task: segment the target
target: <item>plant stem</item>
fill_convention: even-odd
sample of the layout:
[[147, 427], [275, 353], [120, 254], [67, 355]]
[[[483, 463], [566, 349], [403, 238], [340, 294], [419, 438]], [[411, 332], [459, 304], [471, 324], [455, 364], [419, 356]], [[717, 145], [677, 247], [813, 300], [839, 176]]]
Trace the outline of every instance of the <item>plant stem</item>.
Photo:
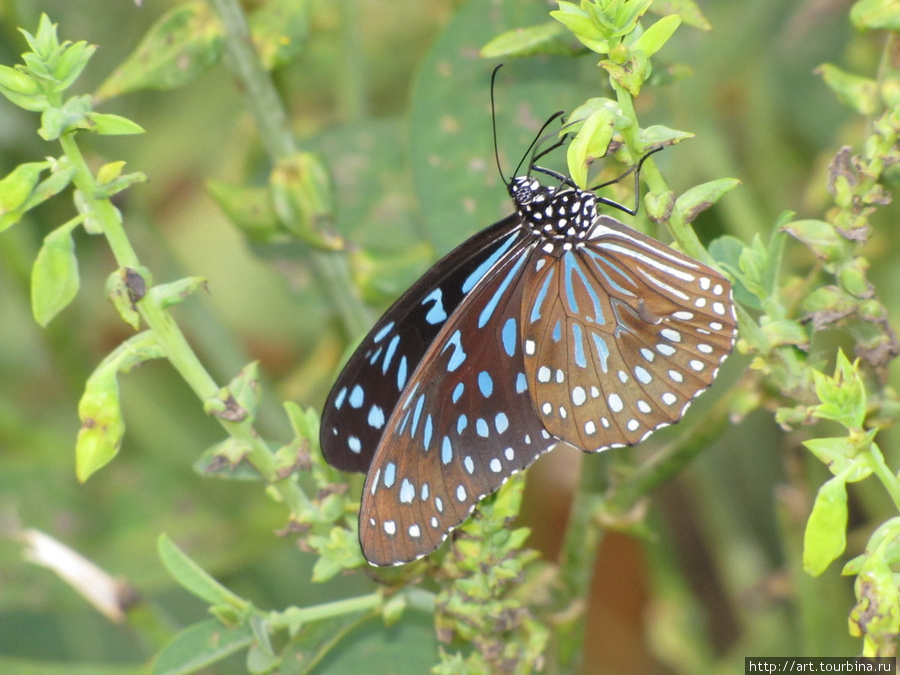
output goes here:
[[874, 472], [879, 480], [881, 481], [898, 511], [900, 511], [900, 484], [897, 477], [887, 465], [881, 452], [877, 445], [873, 443], [869, 449], [870, 463]]
[[[225, 62], [245, 94], [246, 105], [254, 119], [263, 145], [273, 164], [290, 157], [299, 151], [298, 145], [290, 129], [288, 115], [269, 74], [263, 67], [253, 46], [245, 15], [238, 0], [209, 0], [225, 29]], [[360, 335], [371, 326], [372, 318], [360, 299], [351, 279], [345, 255], [337, 253], [313, 250], [310, 257], [314, 271], [321, 286], [330, 296], [347, 333], [352, 336]]]
[[[598, 549], [604, 532], [595, 521], [595, 517], [602, 505], [607, 484], [606, 473], [609, 464], [602, 455], [596, 458], [582, 458], [579, 486], [573, 497], [563, 550], [563, 559], [561, 563], [562, 579], [564, 587], [564, 599], [569, 602], [585, 601], [589, 596]], [[580, 669], [583, 650], [586, 618], [583, 612], [567, 628], [564, 636], [560, 637], [560, 660], [568, 671], [576, 672]]]
[[[214, 399], [221, 389], [204, 367], [170, 313], [155, 300], [151, 294], [147, 294], [137, 304], [138, 310], [172, 365], [202, 402]], [[67, 133], [59, 139], [66, 156], [75, 169], [74, 184], [83, 197], [88, 212], [87, 217], [94, 219], [109, 243], [118, 267], [140, 267], [140, 262], [123, 226], [120, 214], [109, 200], [95, 198], [97, 184], [76, 142], [74, 133]], [[235, 422], [216, 417], [229, 435], [242, 442], [248, 449], [247, 458], [268, 482], [274, 486], [293, 514], [299, 513], [309, 506], [308, 498], [294, 481], [280, 477], [274, 455], [254, 430], [249, 420]]]

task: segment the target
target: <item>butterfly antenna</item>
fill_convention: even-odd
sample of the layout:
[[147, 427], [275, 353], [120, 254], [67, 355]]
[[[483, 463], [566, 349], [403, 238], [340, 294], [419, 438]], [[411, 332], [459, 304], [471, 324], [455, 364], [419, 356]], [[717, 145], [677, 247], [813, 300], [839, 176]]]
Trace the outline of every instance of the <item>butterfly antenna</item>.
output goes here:
[[630, 174], [634, 173], [634, 181], [635, 203], [633, 208], [629, 208], [612, 200], [603, 197], [599, 197], [600, 202], [618, 209], [632, 216], [636, 214], [639, 207], [640, 195], [640, 187], [639, 180], [641, 168], [643, 164], [650, 156], [664, 148], [663, 144], [653, 148], [643, 155], [636, 165], [634, 165], [622, 174], [614, 179], [603, 183], [591, 188], [592, 192], [602, 188], [619, 182]]
[[495, 95], [494, 94], [496, 77], [498, 72], [504, 65], [501, 63], [495, 67], [492, 73], [490, 91], [493, 139], [495, 154], [495, 159], [498, 171], [505, 185], [509, 183], [502, 170], [499, 158], [496, 117]]
[[518, 175], [520, 169], [528, 156], [532, 155], [530, 166], [538, 158], [558, 147], [564, 142], [564, 138], [546, 151], [535, 157], [532, 152], [545, 138], [543, 135], [549, 125], [564, 114], [564, 111], [558, 111], [549, 118], [543, 124], [526, 150], [517, 167], [514, 175]]

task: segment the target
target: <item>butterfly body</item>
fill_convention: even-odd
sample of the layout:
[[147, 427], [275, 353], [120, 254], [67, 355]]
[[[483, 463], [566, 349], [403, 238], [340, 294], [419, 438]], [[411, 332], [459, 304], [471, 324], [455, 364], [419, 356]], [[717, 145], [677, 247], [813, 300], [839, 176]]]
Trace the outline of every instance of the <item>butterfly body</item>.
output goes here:
[[477, 502], [562, 440], [589, 453], [637, 443], [654, 430], [680, 420], [693, 398], [711, 385], [721, 362], [733, 348], [736, 326], [729, 283], [718, 272], [597, 211], [604, 199], [563, 182], [548, 187], [529, 175], [512, 178], [508, 187], [517, 212], [469, 239], [436, 264], [384, 314], [346, 365], [325, 405], [320, 443], [328, 462], [341, 469], [367, 472], [358, 529], [365, 558], [375, 565], [400, 564], [430, 553], [470, 514]]

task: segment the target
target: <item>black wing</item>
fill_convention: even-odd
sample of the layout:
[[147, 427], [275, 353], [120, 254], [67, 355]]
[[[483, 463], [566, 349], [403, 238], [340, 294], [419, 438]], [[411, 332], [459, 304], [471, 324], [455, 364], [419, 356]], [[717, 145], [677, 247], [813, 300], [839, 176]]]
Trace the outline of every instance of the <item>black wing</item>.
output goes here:
[[464, 242], [432, 267], [398, 299], [375, 325], [345, 366], [333, 387], [324, 406], [320, 435], [322, 451], [327, 462], [342, 471], [367, 472], [389, 420], [411, 377], [446, 322], [481, 278], [519, 246], [526, 235], [517, 215], [512, 215], [479, 232]]

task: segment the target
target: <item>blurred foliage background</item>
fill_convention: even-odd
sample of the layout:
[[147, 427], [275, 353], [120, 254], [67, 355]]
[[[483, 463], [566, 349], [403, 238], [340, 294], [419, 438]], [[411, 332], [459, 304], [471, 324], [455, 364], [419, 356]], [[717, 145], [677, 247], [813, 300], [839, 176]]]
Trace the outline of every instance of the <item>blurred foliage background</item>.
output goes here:
[[[33, 322], [29, 307], [29, 268], [43, 236], [71, 213], [68, 200], [55, 200], [0, 237], [0, 516], [7, 532], [17, 523], [49, 533], [130, 584], [175, 628], [203, 617], [206, 608], [175, 585], [157, 561], [156, 538], [165, 531], [222, 582], [263, 608], [311, 604], [367, 591], [373, 583], [360, 574], [317, 586], [308, 582], [312, 557], [273, 532], [283, 526], [283, 511], [252, 484], [198, 477], [191, 465], [221, 433], [166, 362], [152, 362], [120, 379], [128, 429], [120, 458], [83, 486], [75, 481], [73, 463], [77, 402], [89, 372], [129, 332], [103, 297], [103, 282], [114, 266], [103, 242], [77, 238], [83, 288], [75, 302], [44, 331]], [[494, 63], [478, 59], [478, 49], [501, 31], [543, 21], [552, 5], [541, 1], [447, 0], [312, 0], [308, 43], [296, 61], [274, 73], [302, 148], [322, 152], [338, 188], [338, 227], [352, 244], [357, 282], [375, 309], [382, 309], [439, 255], [510, 210], [492, 158], [488, 81]], [[800, 643], [817, 656], [854, 654], [860, 647], [846, 632], [853, 587], [835, 565], [815, 581], [795, 571], [813, 491], [828, 474], [763, 409], [743, 419], [680, 476], [651, 497], [652, 536], [643, 540], [612, 534], [604, 542], [590, 602], [588, 672], [645, 673], [690, 672], [704, 663], [743, 664], [744, 655], [795, 654]], [[127, 191], [121, 204], [129, 234], [157, 281], [202, 274], [209, 286], [176, 312], [214, 377], [225, 383], [251, 358], [261, 361], [268, 399], [260, 425], [268, 435], [287, 433], [277, 400], [320, 406], [347, 339], [298, 249], [291, 256], [247, 243], [210, 200], [206, 180], [245, 182], [268, 170], [235, 85], [220, 65], [179, 90], [138, 92], [108, 101], [100, 110], [128, 116], [147, 129], [144, 136], [90, 138], [91, 163], [122, 158], [151, 181]], [[713, 31], [681, 28], [660, 56], [672, 65], [638, 100], [642, 121], [694, 132], [697, 137], [654, 157], [675, 193], [701, 182], [732, 175], [743, 183], [694, 224], [704, 242], [726, 232], [748, 242], [757, 233], [766, 236], [783, 210], [816, 219], [829, 207], [826, 166], [842, 144], [856, 145], [865, 135], [865, 121], [840, 104], [812, 70], [825, 61], [865, 75], [876, 71], [883, 37], [855, 33], [847, 20], [848, 0], [701, 2]], [[111, 625], [47, 570], [23, 562], [20, 543], [4, 537], [0, 541], [0, 663], [57, 662], [116, 673], [139, 667], [154, 651], [130, 627]], [[42, 11], [48, 13], [64, 39], [85, 40], [100, 47], [75, 90], [91, 93], [134, 48], [149, 25], [175, 1], [0, 0], [0, 62], [11, 66], [25, 47], [16, 25], [33, 30]], [[571, 109], [605, 87], [593, 54], [582, 58], [538, 57], [509, 62], [497, 81], [499, 140], [504, 169], [512, 171], [537, 124], [557, 109]], [[579, 463], [601, 460], [560, 448], [530, 469], [522, 519], [535, 529], [531, 543], [551, 559], [557, 552]], [[422, 653], [405, 655], [425, 671], [438, 648], [427, 617], [386, 629], [381, 624], [362, 628], [322, 672], [387, 672], [397, 661], [389, 646], [406, 630]], [[35, 117], [2, 102], [0, 106], [0, 174], [52, 152], [35, 133]], [[897, 298], [885, 289], [900, 288], [895, 207], [879, 211], [867, 253], [871, 278], [895, 315]], [[690, 425], [748, 364], [737, 354], [726, 363], [718, 385], [694, 406], [683, 424]], [[800, 245], [788, 245], [788, 267], [802, 276], [814, 262]], [[662, 431], [638, 449], [617, 450], [640, 460], [679, 429]], [[889, 431], [880, 443], [893, 467], [900, 460]]]

